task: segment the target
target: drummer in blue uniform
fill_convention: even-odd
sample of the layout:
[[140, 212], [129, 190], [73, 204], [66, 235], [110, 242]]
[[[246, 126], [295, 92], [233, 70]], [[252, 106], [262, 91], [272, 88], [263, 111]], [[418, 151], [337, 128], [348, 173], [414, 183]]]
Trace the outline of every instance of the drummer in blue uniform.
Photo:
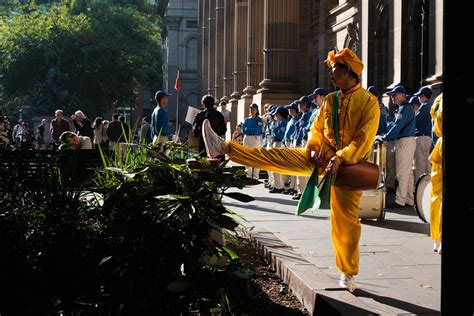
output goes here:
[[[300, 117], [297, 123], [296, 128], [296, 133], [294, 141], [294, 148], [305, 148], [307, 140], [307, 135], [310, 127], [309, 125], [309, 121], [311, 114], [309, 110], [311, 104], [311, 100], [307, 96], [303, 96], [297, 101], [300, 113]], [[302, 176], [298, 176], [297, 179], [298, 193], [292, 198], [295, 200], [299, 200], [304, 190], [309, 179], [309, 177]]]
[[396, 192], [396, 200], [387, 207], [392, 208], [399, 208], [414, 205], [414, 190], [413, 173], [412, 169], [414, 154], [416, 146], [415, 135], [415, 113], [412, 106], [406, 99], [407, 91], [403, 86], [397, 86], [386, 94], [392, 97], [392, 102], [398, 105], [398, 110], [393, 127], [389, 130], [387, 134], [383, 136], [376, 136], [376, 140], [385, 141], [395, 140], [396, 162], [396, 177], [398, 181], [398, 186]]
[[[259, 115], [258, 106], [256, 103], [252, 103], [249, 108], [249, 116], [244, 120], [243, 125], [242, 131], [244, 135], [243, 144], [247, 146], [256, 148], [261, 146], [262, 140], [263, 119]], [[247, 167], [247, 176], [258, 180], [259, 176], [259, 169], [250, 167]]]
[[[282, 143], [286, 147], [293, 148], [293, 140], [295, 136], [296, 132], [296, 128], [297, 122], [299, 118], [299, 111], [297, 102], [293, 102], [285, 108], [289, 111], [289, 116], [292, 118], [289, 118], [287, 126]], [[296, 176], [285, 175], [285, 182], [288, 183], [288, 189], [283, 193], [288, 194], [293, 194], [297, 193], [297, 185]]]
[[429, 87], [425, 86], [419, 89], [419, 90], [415, 95], [419, 100], [420, 105], [416, 108], [415, 117], [416, 121], [415, 132], [416, 148], [414, 156], [414, 177], [415, 183], [424, 174], [431, 174], [431, 164], [429, 157], [433, 143], [431, 136], [432, 130], [432, 122], [430, 112], [432, 104], [430, 100], [432, 95], [432, 91]]
[[[275, 126], [273, 130], [273, 147], [283, 147], [283, 141], [287, 127], [289, 111], [283, 106], [279, 107], [275, 111]], [[284, 182], [285, 176], [282, 174], [274, 173], [274, 185], [273, 189], [268, 192], [273, 193], [283, 193], [284, 189]]]
[[309, 121], [309, 128], [311, 128], [316, 117], [319, 113], [320, 108], [324, 101], [327, 94], [327, 90], [323, 88], [316, 88], [308, 97], [312, 102], [312, 108], [311, 115]]
[[378, 128], [376, 136], [377, 135], [383, 135], [387, 133], [387, 107], [382, 103], [378, 90], [375, 86], [371, 86], [367, 88], [367, 91], [373, 94], [377, 99], [379, 104], [380, 114], [379, 124]]

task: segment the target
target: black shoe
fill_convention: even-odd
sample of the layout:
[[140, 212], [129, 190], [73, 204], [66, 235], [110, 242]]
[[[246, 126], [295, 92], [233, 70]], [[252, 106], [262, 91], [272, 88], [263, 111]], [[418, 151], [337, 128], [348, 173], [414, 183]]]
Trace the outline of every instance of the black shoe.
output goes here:
[[291, 198], [294, 200], [299, 200], [301, 198], [301, 194], [296, 194]]
[[397, 202], [393, 202], [386, 206], [388, 208], [394, 209], [395, 208], [403, 208], [406, 206], [398, 204]]
[[281, 193], [285, 190], [284, 189], [280, 189], [274, 188], [270, 190], [269, 189], [269, 193]]

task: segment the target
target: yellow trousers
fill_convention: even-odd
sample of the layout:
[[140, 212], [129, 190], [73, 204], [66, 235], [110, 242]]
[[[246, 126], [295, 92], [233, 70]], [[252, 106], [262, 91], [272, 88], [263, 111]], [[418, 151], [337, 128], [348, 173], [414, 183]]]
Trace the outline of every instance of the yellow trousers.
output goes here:
[[[358, 275], [359, 259], [359, 242], [361, 231], [361, 227], [358, 216], [360, 200], [362, 193], [359, 191], [350, 191], [332, 186], [331, 189], [331, 228], [333, 245], [338, 269], [345, 274], [354, 275]], [[235, 142], [229, 142], [230, 152], [229, 156], [232, 161], [245, 165], [257, 168], [289, 175], [304, 176], [310, 176], [315, 166], [311, 163], [310, 156], [310, 152], [303, 148], [270, 148], [266, 149], [262, 147], [256, 148], [245, 147]]]
[[432, 163], [431, 178], [432, 186], [430, 200], [430, 224], [431, 238], [436, 241], [441, 241], [442, 235], [442, 167], [442, 158], [441, 154], [442, 140], [440, 137], [437, 142], [435, 147], [430, 157]]

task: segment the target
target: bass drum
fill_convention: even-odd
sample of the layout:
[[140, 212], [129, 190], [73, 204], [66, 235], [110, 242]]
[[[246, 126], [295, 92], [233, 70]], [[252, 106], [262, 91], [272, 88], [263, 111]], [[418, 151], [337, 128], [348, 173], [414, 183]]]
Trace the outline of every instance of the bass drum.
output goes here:
[[418, 215], [423, 222], [430, 223], [430, 200], [432, 184], [431, 183], [431, 178], [429, 174], [423, 174], [418, 180], [416, 184], [415, 193], [415, 208]]

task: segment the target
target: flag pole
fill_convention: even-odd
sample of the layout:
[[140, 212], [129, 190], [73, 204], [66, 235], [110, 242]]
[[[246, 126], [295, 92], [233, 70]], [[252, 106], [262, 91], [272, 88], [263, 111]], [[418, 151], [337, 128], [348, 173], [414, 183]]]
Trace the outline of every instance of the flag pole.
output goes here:
[[175, 81], [176, 99], [176, 110], [175, 129], [175, 134], [178, 138], [179, 137], [178, 133], [179, 133], [178, 127], [179, 123], [179, 91], [181, 87], [180, 86], [180, 72], [178, 68], [177, 76]]

